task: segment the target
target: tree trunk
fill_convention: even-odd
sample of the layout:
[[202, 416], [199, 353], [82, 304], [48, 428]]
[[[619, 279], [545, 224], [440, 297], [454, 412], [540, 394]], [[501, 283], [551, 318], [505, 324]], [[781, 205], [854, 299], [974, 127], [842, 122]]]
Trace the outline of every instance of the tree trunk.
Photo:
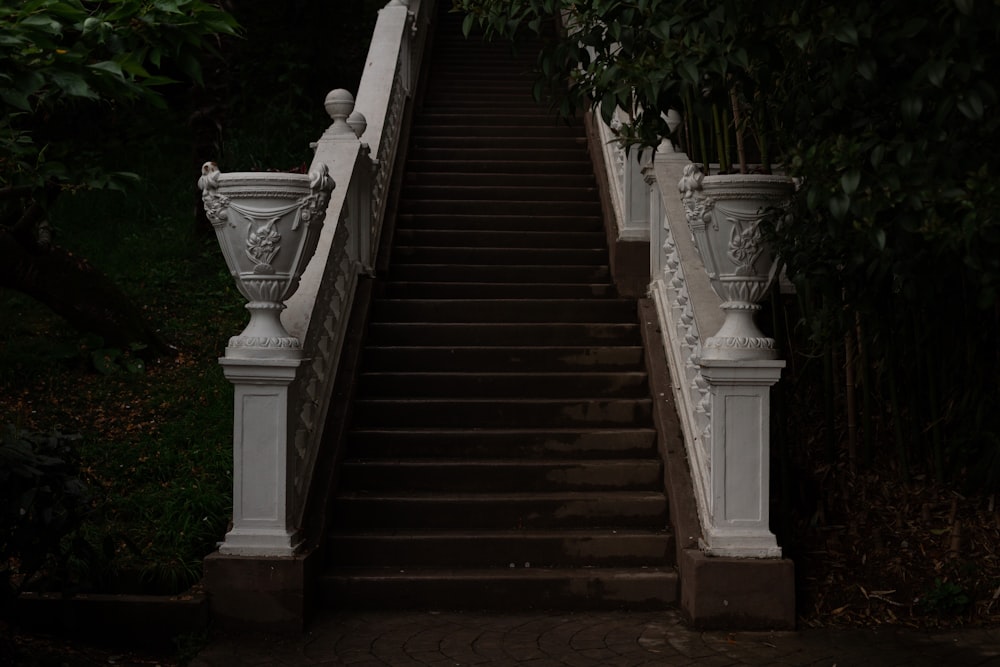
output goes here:
[[7, 230], [0, 230], [0, 286], [14, 289], [40, 301], [78, 330], [102, 336], [105, 346], [126, 349], [133, 344], [143, 344], [151, 355], [171, 355], [177, 352], [145, 320], [141, 312], [121, 290], [106, 276], [86, 261], [57, 246], [29, 249]]

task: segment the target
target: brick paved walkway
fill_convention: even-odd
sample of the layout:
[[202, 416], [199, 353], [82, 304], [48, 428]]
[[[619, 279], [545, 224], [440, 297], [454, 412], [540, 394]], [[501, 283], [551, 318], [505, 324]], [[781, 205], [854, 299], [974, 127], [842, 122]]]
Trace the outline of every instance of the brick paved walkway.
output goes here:
[[938, 667], [974, 665], [1000, 665], [1000, 628], [932, 634], [906, 630], [808, 630], [800, 632], [695, 632], [685, 628], [676, 612], [531, 613], [517, 614], [437, 612], [377, 612], [325, 613], [300, 637], [280, 639], [256, 635], [244, 637], [218, 637], [191, 663], [192, 667], [335, 666], [458, 666], [475, 665], [552, 667], [566, 665], [575, 667], [668, 666], [814, 665], [827, 667], [924, 665]]

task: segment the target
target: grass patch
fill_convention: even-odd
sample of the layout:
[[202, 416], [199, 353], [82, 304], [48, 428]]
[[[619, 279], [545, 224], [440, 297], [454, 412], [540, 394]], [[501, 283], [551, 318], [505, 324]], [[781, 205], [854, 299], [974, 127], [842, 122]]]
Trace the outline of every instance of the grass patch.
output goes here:
[[[202, 558], [223, 538], [231, 513], [232, 469], [232, 389], [217, 363], [229, 337], [242, 330], [248, 318], [214, 237], [197, 228], [194, 217], [198, 202], [196, 161], [213, 159], [225, 170], [289, 170], [311, 161], [309, 142], [318, 138], [329, 122], [321, 104], [327, 91], [338, 86], [356, 92], [380, 0], [364, 0], [341, 7], [339, 3], [308, 8], [315, 16], [279, 2], [239, 9], [246, 37], [225, 43], [223, 59], [204, 63], [207, 88], [189, 97], [179, 90], [171, 114], [151, 117], [109, 111], [107, 141], [83, 133], [76, 137], [81, 146], [99, 146], [93, 153], [108, 169], [138, 173], [142, 183], [128, 193], [82, 191], [61, 195], [49, 217], [59, 244], [82, 256], [116, 281], [178, 353], [174, 358], [147, 359], [141, 349], [114, 349], [98, 337], [75, 330], [41, 304], [10, 290], [0, 292], [0, 423], [31, 432], [80, 434], [74, 441], [74, 465], [91, 492], [82, 524], [64, 537], [44, 579], [31, 585], [73, 591], [169, 593], [184, 589], [200, 579]], [[213, 111], [214, 148], [208, 149], [188, 121], [202, 106]], [[19, 562], [13, 557], [0, 567], [17, 584]]]
[[182, 123], [126, 166], [144, 177], [141, 187], [127, 196], [104, 192], [82, 192], [62, 197], [52, 217], [59, 221], [60, 243], [87, 257], [116, 280], [178, 351], [177, 357], [144, 361], [139, 350], [106, 348], [102, 339], [73, 330], [39, 303], [13, 292], [0, 292], [0, 320], [10, 323], [0, 334], [0, 391], [9, 398], [0, 408], [0, 421], [24, 430], [46, 432], [54, 429], [83, 435], [78, 445], [79, 475], [91, 489], [91, 502], [82, 526], [64, 539], [62, 575], [50, 585], [108, 592], [176, 592], [199, 580], [202, 559], [223, 535], [231, 507], [232, 390], [216, 363], [229, 336], [239, 331], [247, 317], [215, 241], [196, 235], [191, 211], [195, 176], [189, 173]]

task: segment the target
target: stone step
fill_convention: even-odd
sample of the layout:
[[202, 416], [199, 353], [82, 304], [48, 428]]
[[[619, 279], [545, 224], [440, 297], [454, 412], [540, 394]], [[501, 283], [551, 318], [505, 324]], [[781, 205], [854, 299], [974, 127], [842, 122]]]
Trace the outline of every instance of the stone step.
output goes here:
[[493, 372], [482, 370], [477, 363], [472, 363], [463, 372], [429, 372], [371, 371], [359, 375], [358, 395], [362, 397], [395, 398], [405, 397], [422, 398], [459, 396], [464, 398], [501, 397], [532, 398], [623, 398], [648, 397], [649, 391], [646, 373], [642, 371], [624, 372]]
[[635, 301], [627, 299], [377, 299], [373, 301], [371, 319], [376, 322], [458, 322], [465, 323], [488, 322], [518, 323], [523, 322], [539, 322], [560, 323], [573, 322], [604, 323], [633, 322], [637, 320]]
[[605, 248], [487, 248], [448, 246], [444, 247], [432, 246], [395, 246], [392, 250], [392, 262], [404, 264], [462, 264], [512, 266], [525, 265], [576, 266], [605, 266], [608, 262], [608, 255]]
[[603, 345], [611, 343], [633, 345], [642, 342], [638, 324], [612, 323], [438, 323], [413, 322], [405, 323], [373, 322], [369, 326], [368, 343], [375, 345], [410, 345], [414, 346], [437, 345], [488, 346], [533, 345], [539, 346], [570, 345], [574, 346]]
[[662, 527], [667, 526], [667, 507], [663, 492], [635, 491], [610, 493], [597, 492], [528, 493], [407, 494], [341, 492], [333, 502], [331, 520], [335, 532], [429, 531], [532, 530], [595, 528], [616, 529]]
[[546, 428], [535, 429], [519, 428], [499, 429], [477, 428], [423, 429], [405, 428], [355, 428], [349, 434], [350, 452], [363, 451], [366, 458], [419, 458], [437, 457], [453, 459], [459, 457], [469, 460], [510, 458], [527, 459], [543, 459], [566, 458], [577, 460], [585, 458], [644, 458], [656, 456], [656, 432], [650, 427], [643, 428], [633, 427], [616, 429]]
[[[490, 159], [502, 161], [555, 162], [564, 162], [587, 157], [582, 147], [543, 149], [534, 149], [530, 153], [534, 160], [527, 159], [526, 150], [514, 147], [490, 149]], [[427, 160], [484, 161], [483, 149], [465, 147], [437, 148], [430, 148], [414, 147], [408, 154], [409, 158], [416, 161]]]
[[502, 161], [488, 161], [478, 160], [473, 157], [460, 160], [446, 160], [432, 156], [426, 159], [412, 159], [407, 162], [408, 171], [415, 173], [429, 172], [463, 174], [509, 174], [528, 175], [577, 174], [592, 175], [592, 171], [586, 163], [582, 164], [578, 161], [526, 160], [522, 154], [521, 158]]
[[409, 171], [404, 175], [403, 186], [467, 187], [471, 186], [510, 187], [533, 187], [537, 188], [550, 187], [592, 189], [596, 187], [596, 181], [591, 174], [529, 173], [492, 173], [429, 172]]
[[662, 484], [662, 464], [656, 459], [552, 461], [538, 460], [449, 460], [433, 458], [429, 459], [354, 459], [343, 462], [341, 476], [341, 491], [361, 493], [534, 493], [607, 491], [611, 492], [634, 491], [657, 491]]
[[[421, 116], [415, 119], [411, 134], [413, 139], [482, 136], [485, 130], [489, 131], [488, 137], [535, 138], [541, 139], [550, 138], [558, 138], [576, 140], [584, 136], [581, 128], [555, 124], [545, 125], [504, 124], [504, 116], [497, 115], [495, 123], [479, 123], [475, 125], [465, 125], [449, 123], [427, 124]], [[472, 115], [473, 109], [460, 113], [450, 106], [460, 116]], [[524, 155], [524, 159], [531, 159], [531, 155]], [[591, 167], [588, 163], [582, 167]], [[582, 166], [577, 163], [577, 168]]]
[[449, 110], [454, 108], [449, 99], [449, 106], [433, 113], [425, 108], [416, 121], [417, 127], [428, 126], [447, 126], [454, 127], [463, 126], [470, 129], [477, 127], [504, 126], [502, 127], [519, 126], [535, 128], [540, 127], [553, 128], [558, 126], [552, 115], [544, 109], [509, 109], [504, 98], [500, 96], [496, 101], [481, 97], [477, 102], [492, 109], [491, 113], [460, 113]]
[[485, 283], [463, 282], [395, 282], [382, 283], [382, 296], [394, 299], [467, 299], [474, 298], [497, 299], [515, 299], [538, 298], [561, 299], [598, 298], [613, 297], [617, 294], [614, 286], [604, 283], [535, 283], [515, 282], [507, 283], [493, 282]]
[[441, 247], [456, 246], [460, 247], [507, 248], [569, 248], [602, 249], [606, 246], [604, 233], [597, 231], [580, 232], [576, 231], [505, 231], [485, 229], [469, 229], [465, 230], [451, 229], [440, 230], [434, 229], [404, 229], [398, 230], [393, 241], [400, 245], [413, 247], [422, 246]]
[[526, 531], [413, 532], [409, 533], [335, 533], [330, 540], [331, 563], [339, 566], [408, 568], [421, 567], [463, 567], [513, 569], [553, 567], [557, 566], [588, 567], [670, 564], [673, 558], [673, 536], [666, 530], [598, 530]]
[[520, 611], [526, 609], [659, 609], [667, 607], [677, 600], [678, 579], [672, 567], [650, 568], [539, 568], [467, 570], [445, 569], [345, 569], [324, 575], [320, 581], [320, 593], [328, 605], [352, 608], [510, 609]]
[[397, 217], [397, 228], [401, 230], [414, 229], [443, 230], [512, 231], [521, 232], [592, 232], [603, 233], [600, 216], [579, 216], [551, 215], [547, 216], [468, 214], [400, 213]]
[[383, 398], [358, 398], [354, 405], [354, 424], [361, 428], [378, 426], [387, 427], [431, 428], [438, 427], [511, 428], [543, 428], [552, 426], [564, 428], [624, 428], [651, 423], [651, 400], [647, 398], [583, 399], [531, 399], [407, 398], [403, 399]]
[[588, 206], [593, 206], [597, 193], [597, 187], [522, 186], [508, 186], [496, 184], [482, 185], [444, 185], [414, 184], [403, 187], [402, 196], [404, 201], [421, 200], [442, 201], [446, 200], [475, 202], [484, 201], [494, 202], [541, 203], [549, 204], [586, 202]]
[[429, 149], [441, 149], [464, 148], [477, 149], [483, 151], [514, 148], [529, 150], [543, 149], [550, 150], [558, 149], [565, 150], [573, 150], [586, 147], [586, 139], [579, 137], [547, 137], [518, 136], [502, 135], [498, 136], [482, 131], [464, 136], [451, 135], [414, 137], [411, 142], [412, 148]]
[[363, 352], [362, 367], [372, 372], [397, 371], [422, 372], [451, 372], [474, 368], [481, 372], [515, 372], [524, 371], [547, 372], [582, 371], [601, 372], [644, 372], [644, 351], [641, 346], [543, 347], [418, 347], [406, 346], [386, 347], [366, 346]]
[[400, 263], [392, 266], [388, 278], [400, 281], [433, 282], [454, 282], [464, 280], [471, 282], [494, 283], [535, 283], [548, 280], [548, 284], [605, 282], [610, 274], [607, 264], [561, 265], [530, 264], [526, 265], [494, 263], [479, 265], [461, 264], [408, 264]]

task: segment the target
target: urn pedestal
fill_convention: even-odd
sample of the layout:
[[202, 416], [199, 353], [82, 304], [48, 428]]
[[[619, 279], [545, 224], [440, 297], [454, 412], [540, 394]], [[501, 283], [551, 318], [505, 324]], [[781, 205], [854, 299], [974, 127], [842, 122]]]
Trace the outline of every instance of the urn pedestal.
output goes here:
[[246, 298], [251, 320], [242, 333], [231, 338], [220, 364], [234, 388], [233, 475], [233, 524], [218, 552], [225, 556], [294, 557], [302, 542], [291, 507], [289, 472], [292, 468], [293, 420], [290, 415], [294, 381], [303, 362], [301, 341], [287, 333], [279, 318], [285, 302], [295, 291], [305, 267], [315, 251], [334, 184], [324, 164], [309, 174], [267, 173], [221, 173], [214, 163], [205, 163], [199, 183], [206, 211], [216, 232], [225, 260], [241, 294]]

